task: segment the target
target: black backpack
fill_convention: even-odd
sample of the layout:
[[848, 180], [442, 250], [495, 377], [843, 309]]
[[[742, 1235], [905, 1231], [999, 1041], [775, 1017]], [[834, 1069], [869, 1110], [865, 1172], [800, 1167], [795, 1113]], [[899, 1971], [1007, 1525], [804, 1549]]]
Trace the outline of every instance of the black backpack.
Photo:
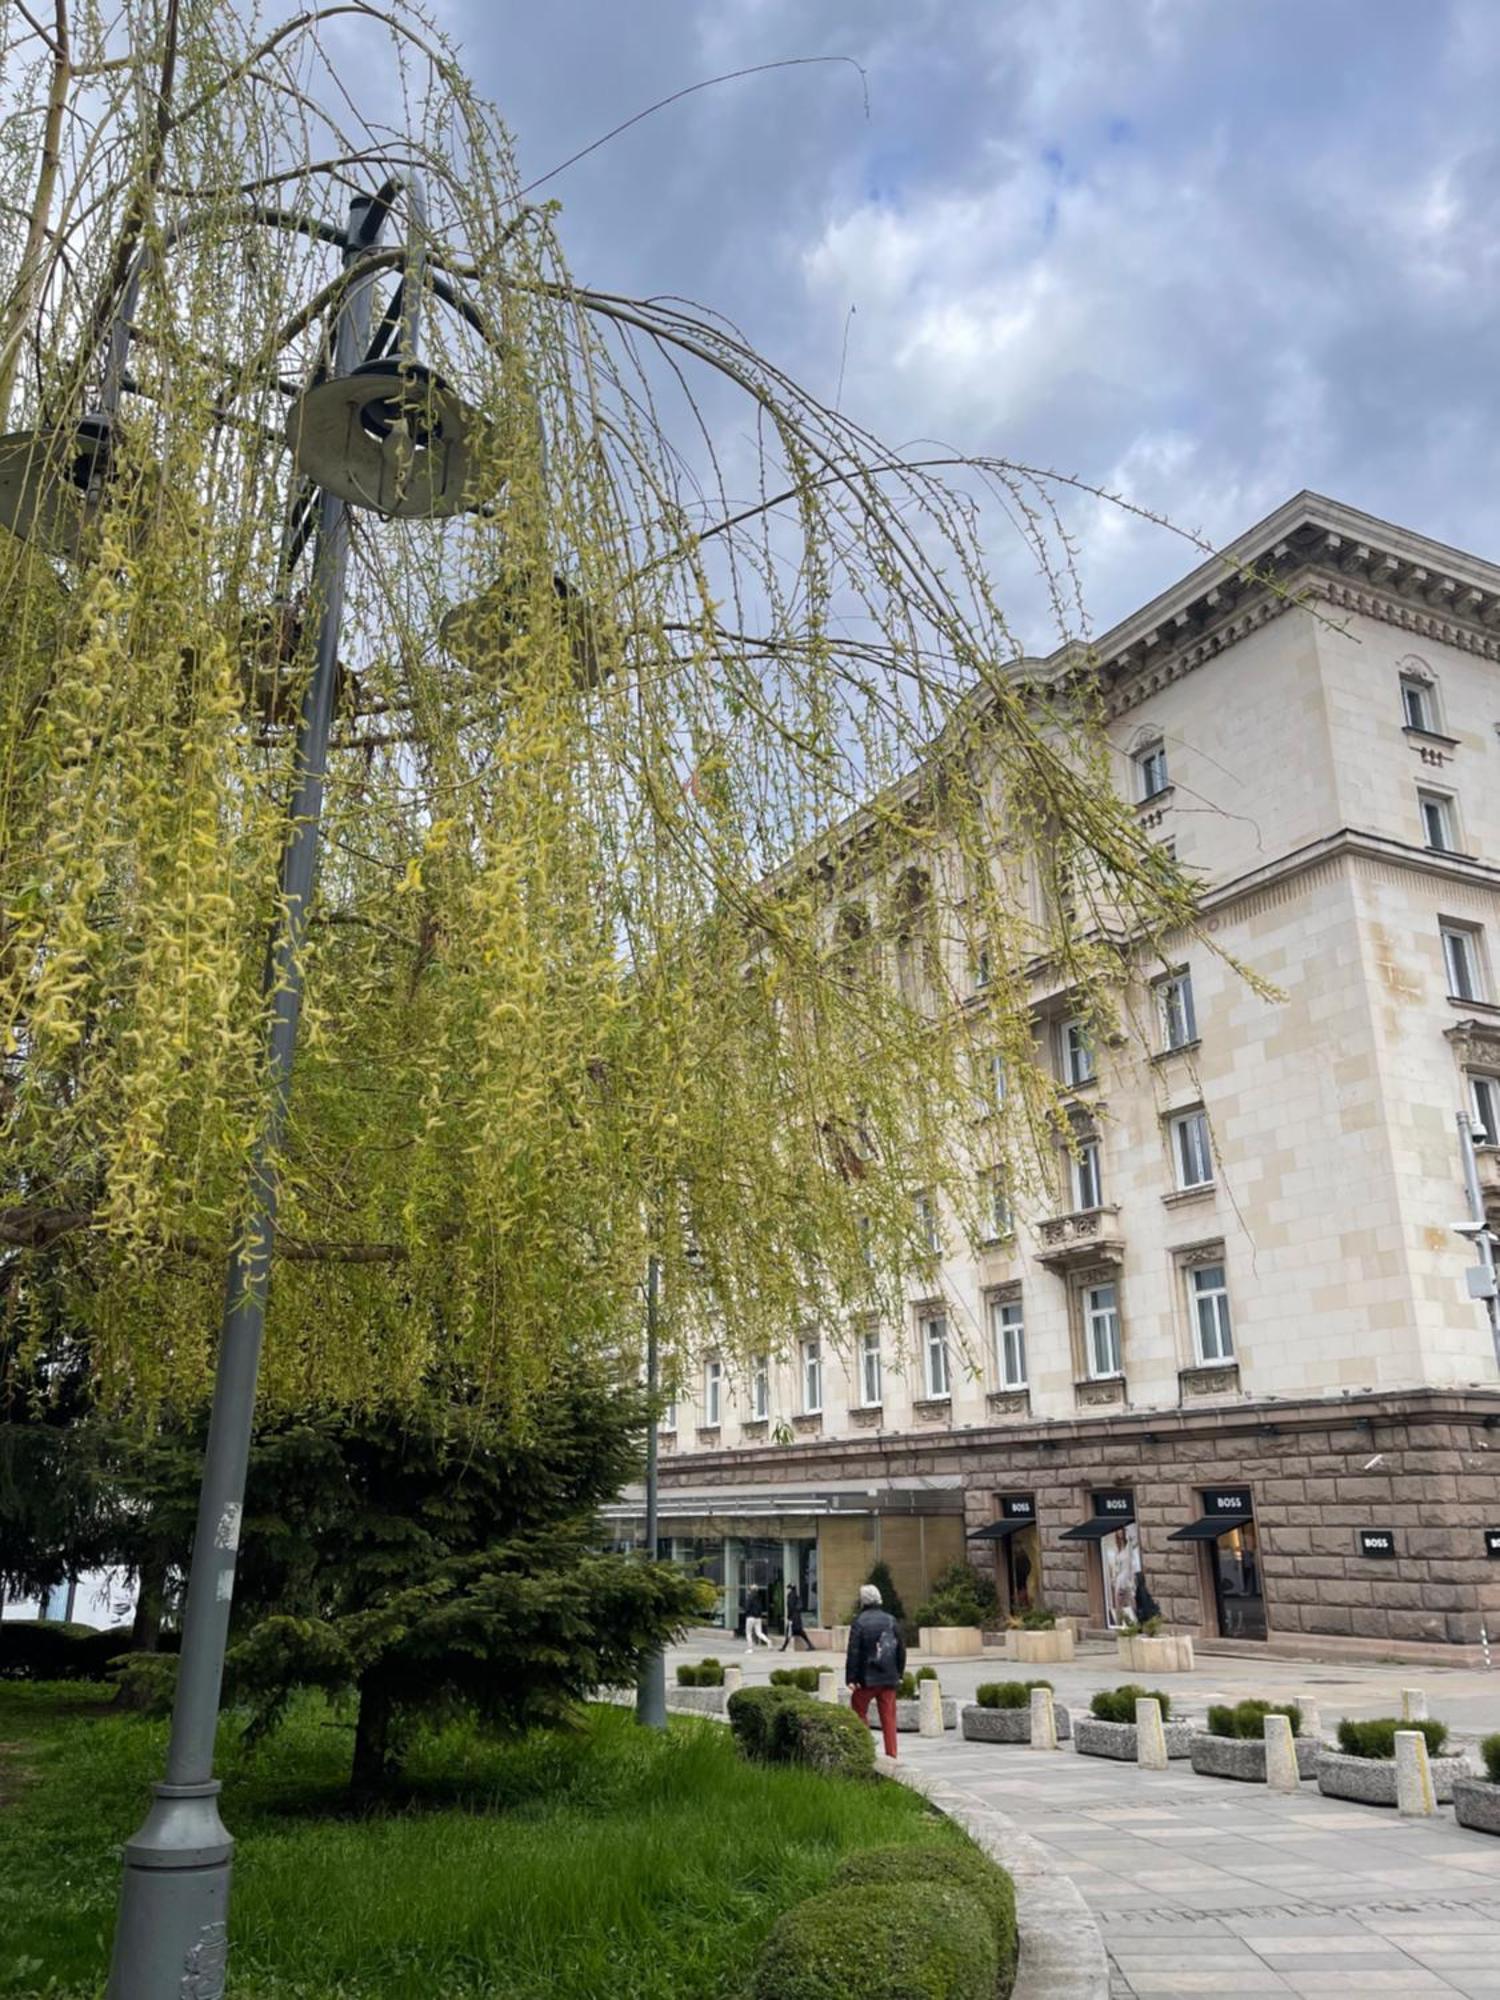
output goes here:
[[897, 1671], [899, 1652], [899, 1637], [894, 1621], [888, 1616], [876, 1635], [869, 1662], [875, 1671], [894, 1675]]

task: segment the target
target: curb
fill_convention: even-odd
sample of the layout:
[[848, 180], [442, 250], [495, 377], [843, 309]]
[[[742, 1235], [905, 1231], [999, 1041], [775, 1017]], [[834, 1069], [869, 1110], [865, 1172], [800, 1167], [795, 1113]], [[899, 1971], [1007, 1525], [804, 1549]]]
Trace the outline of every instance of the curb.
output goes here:
[[1010, 2000], [1108, 2000], [1110, 1986], [1109, 1962], [1098, 1923], [1076, 1885], [1059, 1870], [1038, 1841], [1012, 1825], [1005, 1815], [942, 1779], [877, 1754], [876, 1767], [880, 1774], [908, 1786], [961, 1826], [987, 1854], [1009, 1872], [1016, 1886], [1020, 1958]]

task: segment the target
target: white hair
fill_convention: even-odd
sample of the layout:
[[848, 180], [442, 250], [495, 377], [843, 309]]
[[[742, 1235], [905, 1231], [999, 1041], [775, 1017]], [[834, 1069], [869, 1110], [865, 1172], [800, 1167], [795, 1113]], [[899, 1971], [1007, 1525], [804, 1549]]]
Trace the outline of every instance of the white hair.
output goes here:
[[859, 1601], [862, 1608], [871, 1607], [879, 1607], [882, 1602], [881, 1594], [878, 1588], [872, 1584], [866, 1583], [859, 1588]]

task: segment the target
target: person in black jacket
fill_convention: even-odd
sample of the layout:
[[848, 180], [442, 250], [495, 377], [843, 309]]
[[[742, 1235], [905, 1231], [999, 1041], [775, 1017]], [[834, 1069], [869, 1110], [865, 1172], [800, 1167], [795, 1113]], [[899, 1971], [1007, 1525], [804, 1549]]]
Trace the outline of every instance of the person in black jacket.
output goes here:
[[896, 1620], [882, 1608], [880, 1592], [874, 1585], [864, 1584], [859, 1591], [860, 1608], [851, 1627], [846, 1658], [846, 1681], [851, 1690], [851, 1705], [861, 1720], [867, 1720], [872, 1697], [876, 1703], [887, 1757], [897, 1757], [896, 1691], [905, 1668], [906, 1650]]
[[800, 1595], [795, 1584], [787, 1587], [785, 1602], [785, 1634], [781, 1650], [786, 1651], [795, 1639], [809, 1650], [815, 1650], [805, 1631]]

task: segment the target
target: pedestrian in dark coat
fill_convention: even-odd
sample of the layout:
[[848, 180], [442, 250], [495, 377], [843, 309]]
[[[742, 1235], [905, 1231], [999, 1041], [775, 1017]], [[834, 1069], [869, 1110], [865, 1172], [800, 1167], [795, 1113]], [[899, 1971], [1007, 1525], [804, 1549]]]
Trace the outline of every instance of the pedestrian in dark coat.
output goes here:
[[906, 1665], [906, 1648], [895, 1619], [881, 1607], [881, 1594], [876, 1586], [866, 1583], [859, 1591], [860, 1608], [850, 1629], [846, 1661], [846, 1681], [851, 1690], [851, 1705], [862, 1720], [867, 1720], [871, 1699], [876, 1702], [886, 1754], [891, 1758], [897, 1757], [896, 1692]]
[[800, 1595], [795, 1584], [787, 1588], [785, 1606], [785, 1636], [780, 1650], [785, 1651], [795, 1639], [809, 1650], [814, 1650], [812, 1643], [805, 1633]]

